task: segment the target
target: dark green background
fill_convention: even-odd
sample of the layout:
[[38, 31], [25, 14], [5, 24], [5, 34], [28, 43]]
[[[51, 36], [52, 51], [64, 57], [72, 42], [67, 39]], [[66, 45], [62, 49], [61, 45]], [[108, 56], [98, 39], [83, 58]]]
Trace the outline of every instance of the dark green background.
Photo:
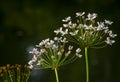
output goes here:
[[[0, 66], [8, 64], [27, 64], [27, 63], [31, 57], [31, 56], [28, 52], [37, 44], [43, 39], [50, 38], [52, 38], [56, 35], [52, 32], [61, 26], [62, 26], [62, 24], [61, 20], [67, 16], [71, 16], [74, 17], [75, 13], [79, 11], [84, 11], [87, 13], [94, 13], [94, 12], [98, 14], [98, 16], [97, 20], [102, 21], [105, 19], [107, 19], [111, 20], [115, 23], [109, 28], [114, 31], [113, 32], [118, 34], [118, 35], [116, 39], [116, 43], [111, 46], [107, 47], [103, 49], [90, 49], [89, 52], [90, 82], [120, 82], [120, 51], [119, 53], [120, 47], [119, 39], [120, 37], [120, 26], [120, 4], [119, 0], [0, 0]], [[61, 68], [60, 68], [59, 72], [60, 82], [85, 82], [85, 64], [84, 57], [72, 64], [70, 64]], [[43, 69], [45, 70], [36, 70], [32, 71], [29, 81], [30, 82], [55, 82], [55, 80], [54, 71], [50, 70], [51, 69], [47, 70]]]

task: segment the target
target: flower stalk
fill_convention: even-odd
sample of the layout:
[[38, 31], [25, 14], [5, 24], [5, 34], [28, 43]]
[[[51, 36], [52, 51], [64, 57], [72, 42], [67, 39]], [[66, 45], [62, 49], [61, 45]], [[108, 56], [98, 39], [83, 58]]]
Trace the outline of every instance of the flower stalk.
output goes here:
[[59, 82], [58, 73], [57, 68], [54, 68], [56, 78], [56, 82]]
[[89, 65], [88, 60], [88, 56], [87, 51], [88, 53], [88, 49], [89, 48], [85, 47], [85, 57], [86, 69], [86, 82], [89, 82]]

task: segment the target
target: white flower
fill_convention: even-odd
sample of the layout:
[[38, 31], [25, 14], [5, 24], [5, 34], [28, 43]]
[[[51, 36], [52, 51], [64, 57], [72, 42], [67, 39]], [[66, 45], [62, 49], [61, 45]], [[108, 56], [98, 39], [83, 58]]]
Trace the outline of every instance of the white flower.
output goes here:
[[58, 50], [58, 46], [54, 44], [53, 43], [52, 49], [54, 50]]
[[74, 28], [78, 25], [75, 23], [71, 25], [73, 26], [70, 28]]
[[51, 39], [48, 38], [44, 40], [43, 41], [44, 45], [45, 44]]
[[97, 14], [96, 13], [90, 14], [90, 13], [86, 16], [89, 17], [85, 20], [92, 20], [96, 18], [97, 16]]
[[113, 22], [108, 20], [105, 20], [105, 24], [111, 25]]
[[58, 37], [54, 37], [54, 40], [57, 41], [60, 39]]
[[70, 21], [69, 20], [68, 24], [63, 24], [63, 27], [67, 27], [72, 26], [72, 22]]
[[61, 55], [61, 52], [60, 51], [56, 54]]
[[108, 32], [110, 34], [108, 35], [112, 38], [114, 38], [118, 35], [117, 34], [113, 34], [111, 30]]
[[46, 51], [45, 49], [40, 49], [40, 54], [44, 54]]
[[54, 33], [56, 33], [56, 35], [60, 33], [61, 33], [63, 28], [61, 26], [60, 29], [54, 30]]
[[56, 33], [56, 35], [60, 33], [60, 30], [58, 29], [53, 31], [55, 32], [53, 33]]
[[32, 59], [32, 62], [36, 62], [37, 61], [37, 57], [34, 55]]
[[85, 25], [87, 24], [83, 25], [83, 29], [84, 28], [88, 30], [93, 28], [92, 24], [90, 25]]
[[33, 65], [31, 65], [27, 67], [31, 68], [29, 69], [33, 69]]
[[69, 21], [68, 24], [68, 26], [71, 26], [72, 25], [72, 21]]
[[116, 40], [111, 40], [110, 37], [107, 37], [107, 40], [105, 40], [106, 43], [110, 45], [111, 45], [116, 42], [114, 41]]
[[97, 27], [97, 31], [105, 29], [105, 27], [104, 22], [97, 22], [98, 26]]
[[69, 45], [68, 49], [70, 52], [73, 48], [73, 46]]
[[71, 35], [72, 36], [78, 35], [77, 34], [79, 30], [77, 30], [73, 32], [69, 32]]
[[77, 53], [76, 52], [76, 56], [80, 58], [82, 57], [82, 55]]
[[28, 53], [35, 54], [39, 54], [39, 50], [38, 52], [36, 48], [32, 48], [34, 49]]
[[76, 15], [76, 17], [79, 17], [84, 15], [86, 13], [84, 12], [80, 13], [82, 12], [77, 12]]
[[45, 45], [46, 49], [47, 48], [51, 47], [50, 41], [49, 43], [48, 41]]
[[40, 47], [44, 45], [43, 41], [42, 43], [41, 41], [38, 46], [37, 44], [36, 47]]
[[60, 40], [62, 41], [60, 42], [67, 43], [68, 42], [66, 38], [64, 38]]
[[66, 30], [60, 32], [62, 35], [63, 36], [66, 34], [68, 34], [68, 29], [64, 29]]
[[54, 37], [54, 40], [58, 42], [60, 42], [62, 38], [63, 37]]
[[50, 44], [53, 45], [54, 43], [54, 41], [52, 40], [50, 40]]
[[82, 57], [82, 55], [78, 53], [82, 52], [81, 51], [81, 49], [79, 48], [77, 49], [76, 50], [76, 56], [80, 58]]
[[70, 55], [69, 54], [72, 52], [70, 51], [69, 51], [66, 53], [65, 54], [66, 57]]
[[67, 22], [71, 20], [71, 17], [69, 16], [62, 20], [63, 22]]
[[76, 53], [80, 53], [81, 51], [80, 47], [79, 49], [78, 47], [76, 50]]
[[31, 60], [27, 63], [30, 65], [34, 64], [33, 63], [33, 61]]
[[63, 24], [63, 27], [68, 27], [70, 25], [66, 24]]
[[109, 33], [109, 29], [105, 29], [104, 31], [105, 33]]

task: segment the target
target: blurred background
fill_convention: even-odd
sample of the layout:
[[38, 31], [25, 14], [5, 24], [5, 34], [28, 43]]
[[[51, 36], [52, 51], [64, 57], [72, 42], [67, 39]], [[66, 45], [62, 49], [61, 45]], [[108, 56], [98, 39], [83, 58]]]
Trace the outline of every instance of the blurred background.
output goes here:
[[[74, 17], [76, 12], [82, 11], [81, 12], [85, 11], [87, 13], [95, 13], [99, 14], [97, 20], [102, 21], [105, 19], [111, 20], [114, 22], [110, 29], [114, 31], [113, 32], [118, 34], [117, 38], [116, 39], [116, 43], [111, 46], [107, 47], [103, 49], [90, 49], [89, 52], [89, 58], [90, 82], [120, 82], [120, 51], [119, 53], [120, 47], [120, 26], [120, 4], [119, 0], [0, 0], [0, 66], [2, 66], [8, 64], [26, 64], [30, 60], [32, 56], [29, 52], [37, 44], [43, 39], [50, 38], [52, 38], [56, 35], [52, 32], [61, 26], [62, 26], [62, 24], [61, 20], [66, 17], [70, 16]], [[60, 82], [85, 82], [85, 66], [84, 57], [77, 61], [72, 64], [67, 65], [60, 68], [59, 73]], [[54, 71], [50, 69], [46, 70], [45, 69], [43, 70], [33, 70], [30, 77], [29, 82], [55, 82], [55, 80]]]

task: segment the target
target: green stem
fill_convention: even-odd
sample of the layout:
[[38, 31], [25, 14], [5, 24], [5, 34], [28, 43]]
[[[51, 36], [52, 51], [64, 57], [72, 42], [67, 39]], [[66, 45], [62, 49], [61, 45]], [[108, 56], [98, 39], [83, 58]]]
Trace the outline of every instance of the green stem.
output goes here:
[[86, 82], [89, 82], [89, 71], [88, 60], [87, 47], [85, 47], [85, 55], [86, 67]]
[[54, 70], [55, 70], [56, 82], [59, 82], [58, 76], [58, 72], [56, 67]]

